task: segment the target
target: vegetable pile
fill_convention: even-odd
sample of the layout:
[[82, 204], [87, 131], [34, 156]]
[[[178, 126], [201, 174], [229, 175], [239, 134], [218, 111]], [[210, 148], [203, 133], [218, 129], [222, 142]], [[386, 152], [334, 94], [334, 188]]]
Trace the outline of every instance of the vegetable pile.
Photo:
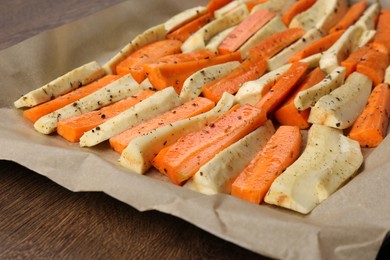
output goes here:
[[[206, 194], [225, 193], [256, 204], [266, 203], [280, 206], [305, 214], [309, 213], [356, 174], [363, 163], [362, 148], [378, 147], [387, 134], [390, 109], [390, 10], [383, 10], [378, 3], [368, 5], [364, 0], [350, 6], [346, 0], [211, 0], [206, 7], [194, 7], [176, 15], [164, 23], [151, 28], [139, 35], [103, 66], [94, 61], [81, 66], [39, 88], [27, 93], [14, 103], [15, 107], [24, 109], [23, 116], [34, 124], [34, 129], [43, 134], [56, 133], [70, 142], [79, 142], [81, 147], [89, 147], [108, 141], [112, 148], [120, 154], [119, 162], [123, 167], [142, 175], [153, 167], [170, 179], [172, 183]], [[308, 141], [303, 143], [301, 133], [308, 129]]]

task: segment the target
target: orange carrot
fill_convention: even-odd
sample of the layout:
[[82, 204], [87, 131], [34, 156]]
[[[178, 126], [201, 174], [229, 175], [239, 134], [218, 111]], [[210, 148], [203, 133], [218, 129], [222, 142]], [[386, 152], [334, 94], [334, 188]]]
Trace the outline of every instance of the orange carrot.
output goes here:
[[199, 168], [213, 157], [217, 153], [222, 150], [265, 123], [266, 117], [262, 111], [254, 107], [247, 105], [241, 107], [237, 105], [227, 113], [218, 119], [213, 123], [205, 127], [200, 131], [191, 133], [181, 138], [174, 144], [163, 149], [154, 159], [152, 163], [160, 172], [168, 176], [173, 183], [177, 184], [181, 184], [194, 175]]
[[359, 142], [362, 147], [375, 147], [379, 145], [387, 134], [387, 130], [389, 122], [390, 108], [390, 87], [387, 83], [383, 83], [376, 86], [369, 97], [367, 105], [362, 113], [355, 122], [350, 131], [349, 136], [350, 138]]
[[231, 194], [234, 196], [253, 203], [258, 204], [262, 202], [272, 183], [281, 173], [297, 159], [300, 153], [302, 140], [299, 128], [295, 126], [281, 126], [275, 133], [267, 143], [265, 147], [259, 152], [246, 168], [241, 172], [232, 185]]
[[282, 16], [282, 20], [284, 24], [288, 27], [293, 18], [300, 13], [301, 13], [305, 11], [311, 7], [316, 1], [317, 0], [299, 0], [286, 11]]
[[144, 66], [145, 70], [148, 74], [148, 78], [154, 87], [159, 90], [166, 88], [172, 85], [179, 94], [183, 84], [186, 79], [191, 75], [197, 71], [201, 69], [206, 67], [223, 63], [230, 61], [242, 61], [241, 56], [239, 52], [213, 57], [212, 58], [186, 62], [174, 64], [149, 64]]
[[108, 75], [96, 81], [72, 91], [62, 96], [60, 96], [52, 100], [29, 109], [23, 112], [24, 117], [34, 123], [41, 117], [50, 113], [82, 98], [92, 93], [114, 81], [121, 77], [117, 75]]
[[254, 47], [250, 50], [250, 55], [253, 55], [254, 51], [260, 53], [264, 58], [268, 59], [270, 58], [300, 38], [305, 34], [304, 30], [300, 28], [292, 28], [275, 34], [259, 44]]
[[207, 9], [209, 13], [214, 14], [215, 11], [232, 2], [232, 0], [212, 0], [208, 3], [207, 8]]
[[333, 33], [340, 30], [345, 30], [352, 25], [358, 20], [365, 10], [367, 5], [366, 1], [364, 0], [363, 0], [359, 2], [350, 7], [347, 12], [343, 17], [334, 27], [330, 29], [329, 33]]
[[112, 148], [120, 154], [125, 149], [132, 139], [136, 137], [147, 133], [157, 128], [170, 124], [174, 122], [200, 114], [209, 110], [214, 107], [214, 103], [206, 98], [199, 97], [195, 99], [190, 101], [189, 101], [178, 107], [172, 109], [160, 115], [149, 120], [145, 121], [140, 124], [125, 131], [109, 139], [109, 141]]
[[310, 109], [302, 110], [304, 111], [299, 111], [294, 104], [294, 100], [298, 93], [301, 91], [309, 88], [320, 82], [325, 76], [321, 69], [317, 67], [306, 77], [302, 83], [284, 103], [274, 114], [279, 123], [283, 125], [297, 126], [301, 129], [307, 129], [309, 126], [308, 120]]
[[359, 62], [359, 61], [363, 60], [364, 55], [372, 48], [368, 45], [366, 45], [359, 48], [359, 49], [354, 52], [350, 54], [348, 58], [341, 62], [341, 65], [346, 68], [346, 77], [347, 77], [356, 70], [356, 67]]
[[358, 63], [356, 67], [356, 71], [365, 75], [369, 77], [373, 82], [374, 86], [375, 86], [383, 82], [385, 74], [386, 68], [388, 67], [389, 63], [389, 56], [385, 55], [381, 52], [377, 50], [371, 49], [368, 50], [368, 51]]
[[162, 40], [152, 43], [148, 44], [130, 54], [127, 58], [120, 62], [116, 67], [116, 73], [120, 75], [124, 75], [130, 73], [133, 77], [139, 84], [141, 82], [147, 77], [143, 68], [144, 64], [153, 62], [157, 59], [161, 57], [181, 52], [181, 46], [182, 42], [177, 40]]
[[237, 50], [253, 35], [275, 16], [275, 13], [269, 11], [265, 9], [262, 9], [255, 12], [242, 21], [232, 32], [231, 31], [219, 46], [218, 50], [220, 54], [226, 54]]
[[289, 70], [284, 73], [278, 80], [274, 86], [262, 97], [256, 105], [259, 108], [267, 114], [273, 111], [286, 97], [299, 82], [306, 72], [309, 67], [309, 63], [296, 62], [292, 64]]
[[305, 48], [295, 54], [289, 61], [289, 63], [292, 63], [300, 60], [315, 54], [320, 53], [327, 50], [328, 49], [341, 37], [344, 32], [344, 30], [340, 30], [326, 36], [317, 41]]
[[384, 10], [382, 9], [381, 13], [380, 13], [377, 25], [377, 32], [374, 37], [372, 45], [374, 49], [378, 50], [389, 55], [390, 53], [390, 42], [389, 38], [390, 32], [390, 10]]
[[245, 4], [247, 7], [249, 11], [250, 13], [252, 9], [257, 5], [267, 2], [269, 0], [253, 0], [251, 1], [245, 2]]
[[192, 34], [204, 26], [211, 21], [213, 17], [211, 13], [207, 13], [189, 22], [170, 33], [166, 36], [167, 39], [176, 40], [182, 41], [183, 42], [189, 38]]
[[251, 56], [231, 72], [221, 78], [215, 80], [204, 85], [202, 92], [204, 96], [215, 102], [218, 102], [222, 96], [224, 92], [235, 94], [241, 86], [241, 85], [247, 81], [256, 79], [260, 77], [266, 71], [267, 67], [267, 62], [257, 53]]
[[204, 59], [209, 59], [217, 56], [215, 53], [209, 50], [203, 49], [205, 50], [197, 50], [190, 52], [174, 54], [165, 56], [158, 59], [150, 63], [143, 65], [145, 66], [151, 64], [151, 66], [166, 64], [174, 64], [186, 62], [199, 60]]
[[104, 107], [99, 110], [94, 111], [70, 118], [59, 122], [57, 128], [57, 133], [61, 136], [67, 140], [71, 142], [79, 142], [80, 138], [85, 132], [90, 130], [94, 128], [103, 123], [109, 119], [115, 116], [154, 94], [154, 91], [146, 90], [135, 95], [122, 100], [108, 106]]

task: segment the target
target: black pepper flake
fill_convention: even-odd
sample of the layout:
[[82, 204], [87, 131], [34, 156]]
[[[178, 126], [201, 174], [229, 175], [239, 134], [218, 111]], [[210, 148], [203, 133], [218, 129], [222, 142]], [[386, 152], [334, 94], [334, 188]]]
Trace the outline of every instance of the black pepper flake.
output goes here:
[[242, 116], [237, 116], [237, 119], [240, 120], [242, 119]]
[[339, 121], [337, 124], [336, 122], [336, 127], [341, 127], [339, 126], [341, 125]]
[[176, 80], [175, 83], [177, 86], [179, 84], [179, 80]]
[[209, 125], [211, 128], [215, 127], [215, 125], [216, 124], [212, 123]]
[[78, 105], [77, 102], [74, 102], [73, 105], [73, 107], [76, 107]]
[[99, 131], [100, 129], [99, 125], [98, 127], [97, 125], [96, 130]]
[[104, 115], [103, 113], [101, 116], [102, 119], [105, 119], [106, 117], [105, 113]]
[[166, 140], [163, 144], [164, 147], [167, 143], [167, 142]]

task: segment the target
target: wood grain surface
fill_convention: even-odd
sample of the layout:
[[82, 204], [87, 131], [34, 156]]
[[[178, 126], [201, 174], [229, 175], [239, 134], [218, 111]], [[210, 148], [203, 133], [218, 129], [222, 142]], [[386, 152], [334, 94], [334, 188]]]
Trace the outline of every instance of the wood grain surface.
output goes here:
[[[102, 193], [72, 193], [42, 176], [15, 163], [0, 160], [0, 259], [151, 259], [267, 259], [261, 256], [218, 238], [178, 218], [155, 211], [141, 212]], [[13, 45], [40, 32], [78, 19], [120, 2], [122, 0], [91, 0], [87, 1], [69, 0], [16, 0], [10, 1], [0, 0], [0, 50]]]

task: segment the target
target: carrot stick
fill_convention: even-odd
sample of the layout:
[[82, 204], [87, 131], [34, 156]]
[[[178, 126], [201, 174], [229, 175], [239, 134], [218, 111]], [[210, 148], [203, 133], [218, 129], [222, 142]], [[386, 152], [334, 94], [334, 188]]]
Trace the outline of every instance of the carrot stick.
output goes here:
[[289, 63], [292, 63], [298, 61], [315, 54], [320, 53], [327, 50], [328, 49], [341, 37], [344, 32], [344, 30], [340, 30], [326, 36], [317, 41], [300, 51], [295, 54], [289, 61]]
[[380, 13], [377, 25], [377, 32], [374, 37], [373, 43], [372, 44], [373, 48], [389, 55], [390, 53], [390, 43], [389, 39], [390, 31], [390, 10], [384, 10], [382, 9], [381, 13]]
[[349, 134], [350, 138], [359, 142], [361, 147], [375, 147], [379, 145], [387, 134], [387, 130], [389, 122], [390, 108], [390, 86], [386, 83], [381, 83], [375, 87], [370, 96], [367, 105], [362, 113], [358, 118], [353, 125]]
[[235, 94], [241, 86], [245, 82], [259, 78], [266, 71], [267, 67], [267, 62], [263, 57], [256, 53], [256, 54], [251, 56], [237, 67], [237, 68], [223, 77], [208, 83], [204, 86], [202, 92], [204, 96], [215, 102], [218, 102], [222, 96], [224, 92]]
[[140, 83], [146, 78], [146, 75], [142, 65], [149, 63], [155, 62], [159, 58], [169, 55], [181, 52], [181, 46], [182, 42], [177, 40], [162, 40], [155, 42], [151, 43], [137, 50], [132, 53], [125, 59], [119, 63], [116, 67], [116, 73], [120, 75], [124, 75], [130, 73], [137, 82]]
[[343, 17], [334, 27], [330, 29], [329, 33], [333, 33], [340, 30], [345, 30], [350, 26], [354, 24], [360, 17], [362, 15], [366, 8], [367, 4], [365, 0], [363, 0], [359, 2], [350, 7], [347, 12]]
[[166, 39], [177, 40], [183, 42], [189, 38], [192, 34], [204, 26], [208, 23], [213, 19], [213, 15], [211, 13], [207, 13], [189, 22], [170, 33], [166, 35]]
[[265, 9], [262, 9], [255, 12], [246, 18], [231, 32], [228, 35], [219, 46], [218, 50], [220, 54], [226, 54], [237, 50], [253, 35], [275, 16], [275, 13], [269, 11]]
[[371, 49], [371, 47], [367, 45], [361, 47], [354, 52], [349, 55], [348, 58], [341, 62], [341, 65], [346, 68], [346, 77], [347, 77], [352, 73], [356, 71], [356, 67], [359, 62], [359, 61], [363, 60], [364, 55]]
[[306, 109], [302, 111], [298, 110], [294, 103], [295, 98], [300, 91], [310, 88], [324, 79], [325, 75], [321, 70], [321, 69], [317, 67], [306, 77], [302, 83], [284, 103], [278, 110], [276, 110], [274, 114], [279, 123], [283, 125], [297, 126], [301, 129], [307, 129], [309, 126], [308, 120], [310, 109]]
[[131, 97], [127, 98], [105, 107], [101, 108], [100, 110], [94, 111], [70, 118], [59, 122], [57, 126], [57, 133], [61, 136], [67, 140], [71, 142], [79, 142], [81, 136], [86, 132], [96, 127], [101, 124], [145, 99], [154, 94], [154, 91], [149, 90], [145, 90]]
[[253, 8], [257, 5], [267, 2], [269, 0], [254, 0], [246, 2], [245, 3], [246, 7], [248, 8], [249, 12], [251, 12]]
[[168, 55], [160, 58], [152, 62], [145, 64], [144, 66], [151, 64], [152, 66], [156, 65], [167, 64], [174, 64], [186, 62], [199, 60], [204, 59], [209, 59], [217, 56], [215, 53], [209, 50], [203, 49], [205, 50], [197, 50], [190, 52], [174, 54]]
[[292, 64], [289, 70], [282, 75], [278, 80], [274, 86], [263, 96], [255, 106], [259, 108], [267, 114], [274, 110], [288, 95], [291, 91], [299, 82], [306, 72], [309, 67], [308, 63], [296, 62]]
[[292, 19], [297, 15], [305, 11], [311, 7], [316, 1], [317, 0], [299, 0], [288, 9], [282, 16], [282, 20], [284, 24], [288, 27]]
[[207, 9], [209, 13], [214, 14], [215, 11], [232, 2], [232, 0], [212, 0], [208, 3], [207, 8]]
[[255, 52], [260, 53], [266, 59], [270, 58], [300, 38], [305, 34], [304, 30], [300, 28], [291, 28], [275, 34], [259, 44], [252, 48], [249, 52], [251, 56]]
[[368, 50], [368, 51], [358, 63], [356, 67], [356, 71], [361, 73], [369, 77], [373, 82], [374, 86], [378, 85], [383, 82], [385, 74], [386, 68], [388, 67], [389, 63], [389, 56], [385, 55], [381, 52], [377, 50], [371, 49]]
[[205, 127], [200, 131], [191, 133], [181, 138], [174, 144], [163, 149], [154, 159], [152, 163], [161, 173], [167, 175], [174, 184], [181, 184], [195, 174], [201, 166], [211, 159], [216, 154], [266, 122], [266, 116], [262, 111], [254, 107], [247, 105], [242, 106], [236, 105], [234, 108], [211, 124]]
[[60, 96], [52, 100], [29, 109], [23, 112], [24, 117], [34, 123], [41, 117], [50, 113], [69, 104], [78, 100], [92, 93], [114, 81], [121, 77], [117, 75], [108, 75], [100, 79], [87, 85], [72, 91], [62, 96]]
[[172, 109], [160, 115], [149, 120], [145, 121], [140, 124], [125, 131], [109, 139], [109, 141], [112, 148], [120, 154], [125, 149], [132, 139], [139, 136], [147, 133], [153, 130], [158, 128], [172, 123], [186, 118], [192, 117], [207, 111], [214, 107], [214, 103], [206, 98], [199, 97], [189, 101], [178, 107]]
[[300, 153], [302, 140], [299, 128], [295, 126], [281, 126], [275, 133], [267, 143], [265, 147], [259, 152], [246, 168], [241, 172], [232, 185], [231, 194], [234, 196], [250, 202], [258, 204], [262, 202], [272, 183], [282, 172], [296, 160]]
[[174, 87], [177, 93], [180, 93], [182, 87], [185, 80], [191, 75], [197, 71], [203, 68], [214, 65], [224, 63], [230, 61], [241, 61], [241, 56], [239, 52], [235, 52], [230, 54], [213, 57], [212, 58], [186, 62], [174, 64], [148, 64], [144, 66], [145, 70], [148, 74], [148, 78], [154, 87], [159, 90], [172, 86]]

